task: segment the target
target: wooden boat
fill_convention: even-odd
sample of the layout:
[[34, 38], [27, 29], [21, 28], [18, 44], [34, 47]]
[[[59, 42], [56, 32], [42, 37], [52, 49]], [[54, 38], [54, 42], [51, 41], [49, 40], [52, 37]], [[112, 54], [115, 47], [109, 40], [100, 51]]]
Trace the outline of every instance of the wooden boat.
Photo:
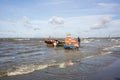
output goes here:
[[58, 47], [59, 46], [63, 46], [65, 42], [64, 41], [54, 40], [47, 40], [43, 41], [48, 45], [46, 46], [54, 46]]

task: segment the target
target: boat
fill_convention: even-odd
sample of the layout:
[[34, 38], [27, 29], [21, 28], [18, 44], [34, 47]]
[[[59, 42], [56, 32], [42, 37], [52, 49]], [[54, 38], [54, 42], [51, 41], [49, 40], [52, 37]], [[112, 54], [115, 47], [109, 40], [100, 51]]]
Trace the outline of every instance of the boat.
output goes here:
[[72, 45], [68, 45], [64, 44], [64, 49], [69, 49], [74, 50], [75, 49], [74, 45], [70, 44]]
[[78, 41], [74, 40], [76, 39], [71, 38], [70, 34], [67, 34], [65, 40], [64, 49], [72, 49], [70, 50], [78, 49], [79, 48], [79, 44]]
[[51, 39], [49, 40], [50, 39], [43, 41], [48, 45], [46, 46], [51, 46], [56, 47], [63, 46], [65, 42], [63, 41], [55, 40]]

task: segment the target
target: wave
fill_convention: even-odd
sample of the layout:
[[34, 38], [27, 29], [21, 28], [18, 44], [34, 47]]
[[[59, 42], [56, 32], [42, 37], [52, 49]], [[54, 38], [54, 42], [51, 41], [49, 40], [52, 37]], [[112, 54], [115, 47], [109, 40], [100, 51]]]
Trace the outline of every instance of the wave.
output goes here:
[[31, 40], [28, 38], [20, 39], [22, 38], [18, 39], [14, 39], [14, 40], [18, 41], [27, 40]]
[[93, 41], [95, 39], [85, 39], [80, 43], [89, 43]]
[[23, 74], [27, 74], [32, 72], [36, 70], [39, 70], [44, 69], [48, 67], [48, 65], [38, 65], [40, 66], [34, 65], [23, 65], [19, 67], [14, 71], [8, 72], [7, 71], [7, 76], [19, 75]]
[[92, 55], [85, 57], [84, 57], [80, 60], [83, 60], [93, 58], [98, 56], [107, 55], [113, 53], [110, 51], [106, 52], [103, 52], [99, 54]]
[[[10, 76], [21, 75], [31, 73], [38, 70], [42, 70], [48, 68], [48, 67], [52, 67], [65, 68], [68, 66], [71, 66], [71, 63], [68, 64], [68, 62], [63, 62], [57, 63], [55, 60], [54, 62], [47, 64], [35, 64], [25, 65], [17, 66], [13, 69], [9, 70], [5, 73], [6, 72], [1, 73], [0, 71], [0, 77], [6, 76]], [[91, 55], [80, 58], [82, 57], [79, 58], [81, 59], [77, 59], [76, 61], [73, 62], [75, 62], [87, 59], [93, 58], [99, 56], [111, 54], [113, 52], [107, 51], [109, 52], [103, 52], [100, 54]], [[74, 64], [72, 61], [72, 66]]]
[[41, 50], [39, 49], [34, 49], [30, 50], [21, 50], [21, 52], [17, 52], [17, 54], [23, 54], [36, 52], [41, 52]]
[[[31, 73], [38, 70], [42, 70], [47, 68], [50, 67], [66, 68], [67, 64], [66, 63], [68, 62], [63, 62], [57, 63], [56, 61], [52, 60], [52, 63], [46, 64], [33, 64], [27, 65], [15, 66], [15, 68], [10, 70], [7, 70], [7, 72], [0, 72], [0, 77], [4, 76], [8, 76], [21, 75]], [[102, 53], [87, 56], [82, 57], [82, 59], [80, 56], [80, 58], [75, 61], [78, 61], [92, 58], [99, 56], [106, 55], [113, 53], [112, 52], [107, 50], [111, 48], [112, 47], [108, 47], [105, 49], [104, 47], [105, 51], [101, 52]], [[120, 47], [120, 45], [115, 45], [117, 46], [113, 46], [116, 47]]]
[[114, 45], [116, 46], [112, 46], [103, 48], [104, 51], [108, 51], [113, 48], [120, 48], [120, 45]]
[[38, 65], [30, 64], [32, 65], [22, 65], [18, 67], [15, 68], [17, 69], [8, 71], [7, 72], [3, 74], [3, 72], [1, 76], [0, 74], [0, 77], [5, 76], [13, 76], [18, 75], [27, 74], [33, 72], [37, 70], [41, 70], [45, 69], [49, 67], [58, 66], [60, 68], [65, 68], [65, 65], [62, 65], [66, 63], [62, 62], [63, 63], [54, 63], [50, 64]]
[[111, 39], [111, 42], [118, 42], [120, 40], [116, 39]]

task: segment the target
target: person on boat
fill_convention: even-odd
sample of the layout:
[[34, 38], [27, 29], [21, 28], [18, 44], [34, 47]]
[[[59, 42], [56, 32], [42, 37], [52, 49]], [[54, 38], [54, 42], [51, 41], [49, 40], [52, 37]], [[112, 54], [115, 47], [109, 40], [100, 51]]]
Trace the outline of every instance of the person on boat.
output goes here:
[[53, 44], [54, 46], [55, 48], [57, 46], [57, 42], [55, 40]]
[[60, 42], [58, 40], [54, 40], [53, 44], [55, 48], [58, 44]]
[[79, 37], [78, 38], [78, 42], [80, 48], [80, 43], [81, 41]]

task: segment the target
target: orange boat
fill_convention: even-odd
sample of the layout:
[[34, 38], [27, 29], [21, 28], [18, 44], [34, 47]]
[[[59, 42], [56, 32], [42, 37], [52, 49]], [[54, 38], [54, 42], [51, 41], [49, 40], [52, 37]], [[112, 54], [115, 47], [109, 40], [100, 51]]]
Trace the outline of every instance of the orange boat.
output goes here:
[[78, 41], [74, 40], [76, 39], [71, 38], [70, 34], [67, 34], [65, 40], [64, 48], [67, 49], [74, 49], [79, 48]]

